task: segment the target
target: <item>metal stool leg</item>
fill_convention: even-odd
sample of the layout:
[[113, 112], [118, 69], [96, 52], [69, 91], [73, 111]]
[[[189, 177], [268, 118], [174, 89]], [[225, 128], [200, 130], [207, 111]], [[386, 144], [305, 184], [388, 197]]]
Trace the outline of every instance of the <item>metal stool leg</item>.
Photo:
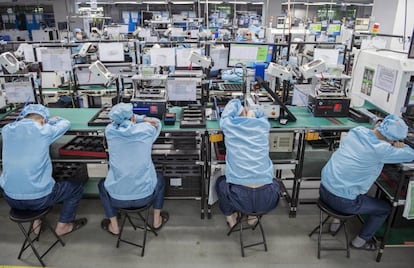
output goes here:
[[122, 218], [121, 222], [121, 226], [120, 231], [118, 235], [118, 237], [116, 247], [119, 248], [119, 246], [124, 228], [126, 220], [128, 216], [127, 213], [121, 213], [121, 218]]
[[[309, 236], [312, 236], [319, 229], [318, 236], [318, 247], [317, 256], [319, 260], [322, 250], [339, 250], [347, 252], [347, 257], [350, 258], [350, 250], [348, 232], [346, 225], [347, 221], [356, 216], [352, 214], [346, 214], [336, 211], [319, 199], [318, 202], [318, 206], [320, 210], [319, 225], [313, 229]], [[346, 247], [322, 247], [322, 234], [327, 232], [323, 232], [323, 225], [331, 218], [339, 219], [339, 228], [333, 232], [330, 233], [334, 237], [343, 226], [346, 242]], [[328, 215], [323, 221], [324, 214]]]
[[326, 222], [329, 217], [329, 215], [323, 222], [323, 213], [321, 209], [320, 212], [320, 222], [319, 226], [318, 243], [318, 247], [317, 258], [320, 259], [321, 245], [321, 241], [323, 226], [325, 222]]
[[[18, 223], [18, 225], [21, 230], [24, 234], [25, 236], [25, 240], [19, 253], [18, 258], [19, 259], [20, 259], [22, 254], [28, 247], [29, 246], [31, 247], [33, 252], [43, 267], [45, 267], [46, 266], [42, 259], [40, 258], [42, 258], [39, 254], [34, 245], [31, 238], [30, 239], [31, 229], [33, 225], [33, 221], [32, 223], [31, 221], [29, 229], [27, 232], [24, 227], [21, 223]], [[26, 247], [26, 243], [30, 244]]]
[[145, 256], [144, 255], [145, 247], [146, 243], [147, 233], [148, 227], [147, 229], [149, 214], [149, 207], [146, 212], [145, 220], [142, 216], [141, 213], [138, 213], [141, 219], [143, 220], [144, 224], [144, 235], [142, 247], [141, 253], [141, 257]]
[[242, 217], [240, 217], [240, 221], [237, 223], [240, 224], [240, 231], [239, 235], [241, 248], [241, 253], [242, 257], [245, 257], [244, 249], [243, 234], [243, 228]]
[[343, 226], [346, 242], [346, 244], [347, 258], [351, 257], [350, 256], [350, 252], [349, 243], [347, 230], [346, 221], [343, 222]]
[[263, 242], [266, 253], [267, 251], [267, 245], [265, 237], [264, 230], [261, 223], [261, 217], [262, 216], [258, 217], [258, 221], [259, 227], [261, 231]]
[[[121, 241], [122, 242], [142, 248], [141, 249], [141, 256], [144, 256], [147, 237], [149, 230], [157, 236], [158, 234], [154, 229], [149, 223], [149, 219], [150, 209], [153, 204], [149, 204], [144, 207], [138, 208], [128, 208], [120, 209], [121, 215], [121, 225], [117, 243], [118, 248]], [[133, 240], [128, 240], [121, 237], [125, 229], [125, 225], [127, 219], [134, 229], [135, 230], [139, 229], [143, 229], [144, 233], [143, 234], [143, 239], [141, 244], [134, 243]], [[143, 221], [143, 226], [142, 224], [138, 221]]]

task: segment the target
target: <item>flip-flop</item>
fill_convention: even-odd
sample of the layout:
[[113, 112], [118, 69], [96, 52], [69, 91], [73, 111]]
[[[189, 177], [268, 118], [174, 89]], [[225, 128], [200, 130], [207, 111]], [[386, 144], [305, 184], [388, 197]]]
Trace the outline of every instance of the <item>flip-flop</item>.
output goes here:
[[157, 231], [161, 229], [164, 225], [164, 224], [168, 222], [169, 218], [169, 213], [166, 211], [162, 211], [161, 210], [160, 215], [162, 219], [161, 225], [158, 227], [156, 227], [152, 226], [153, 230]]
[[62, 235], [62, 236], [67, 235], [74, 232], [78, 230], [87, 224], [87, 218], [80, 218], [78, 219], [77, 219], [72, 222], [73, 226], [72, 230], [69, 232]]
[[118, 236], [118, 234], [116, 234], [109, 230], [109, 228], [110, 220], [106, 218], [104, 218], [101, 222], [101, 228], [105, 231], [114, 236]]

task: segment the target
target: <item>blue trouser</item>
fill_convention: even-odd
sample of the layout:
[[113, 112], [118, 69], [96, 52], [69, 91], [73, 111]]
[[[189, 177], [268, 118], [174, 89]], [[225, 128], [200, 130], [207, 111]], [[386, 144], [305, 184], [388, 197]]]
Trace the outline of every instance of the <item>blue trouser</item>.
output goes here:
[[391, 211], [391, 207], [386, 201], [364, 195], [358, 195], [355, 200], [346, 199], [335, 195], [331, 193], [321, 184], [320, 191], [320, 197], [322, 201], [326, 203], [334, 209], [340, 212], [348, 214], [364, 214], [369, 216], [363, 225], [362, 229], [360, 232], [359, 237], [367, 241], [373, 237], [375, 233], [381, 226], [385, 221]]
[[19, 200], [13, 199], [4, 194], [4, 197], [9, 206], [16, 209], [27, 210], [41, 210], [54, 205], [60, 202], [64, 202], [63, 203], [60, 214], [59, 222], [64, 223], [68, 223], [74, 221], [76, 216], [76, 211], [81, 198], [83, 193], [83, 187], [81, 182], [67, 181], [63, 181], [59, 182], [56, 182], [50, 194], [44, 197], [38, 199], [24, 200]]
[[165, 183], [165, 178], [159, 173], [157, 173], [157, 183], [155, 188], [153, 194], [147, 197], [141, 199], [133, 200], [120, 200], [112, 198], [107, 191], [104, 185], [105, 178], [101, 180], [98, 185], [100, 197], [105, 213], [106, 217], [110, 218], [116, 216], [119, 208], [136, 208], [146, 206], [148, 203], [153, 202], [153, 209], [162, 209], [164, 201]]
[[279, 183], [274, 179], [272, 183], [256, 188], [251, 188], [241, 185], [226, 183], [226, 176], [220, 176], [216, 182], [216, 189], [219, 199], [219, 205], [221, 210], [225, 216], [230, 216], [235, 211], [246, 213], [266, 213], [277, 207], [279, 201], [280, 187]]

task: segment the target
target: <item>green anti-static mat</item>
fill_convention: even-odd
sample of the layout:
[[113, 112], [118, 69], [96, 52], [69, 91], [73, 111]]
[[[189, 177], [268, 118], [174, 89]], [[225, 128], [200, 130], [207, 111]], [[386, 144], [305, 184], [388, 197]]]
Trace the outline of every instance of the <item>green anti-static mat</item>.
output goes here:
[[[386, 245], [397, 245], [410, 244], [414, 244], [414, 227], [407, 227], [403, 228], [391, 228], [391, 230], [389, 233], [386, 243]], [[385, 228], [384, 224], [376, 234], [377, 237], [382, 237], [384, 233]]]
[[99, 196], [98, 184], [99, 182], [102, 178], [89, 178], [84, 185], [84, 195], [97, 196]]

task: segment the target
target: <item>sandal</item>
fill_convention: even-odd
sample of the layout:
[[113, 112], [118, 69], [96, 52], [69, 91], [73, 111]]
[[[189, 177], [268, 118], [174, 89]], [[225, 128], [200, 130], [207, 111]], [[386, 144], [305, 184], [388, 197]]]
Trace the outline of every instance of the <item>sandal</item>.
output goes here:
[[109, 230], [110, 220], [106, 218], [104, 218], [101, 222], [101, 228], [105, 231], [114, 236], [118, 236], [118, 234], [114, 233], [113, 232]]
[[73, 226], [71, 231], [64, 234], [61, 236], [67, 235], [74, 232], [78, 230], [87, 224], [87, 219], [85, 218], [80, 218], [78, 219], [77, 219], [72, 222]]
[[169, 213], [165, 211], [161, 211], [160, 214], [160, 216], [162, 219], [160, 226], [156, 227], [153, 226], [155, 225], [152, 225], [153, 230], [157, 231], [161, 229], [166, 222], [168, 222], [169, 218]]
[[367, 241], [366, 242], [366, 243], [360, 247], [357, 247], [352, 244], [352, 241], [350, 245], [351, 247], [351, 248], [359, 250], [375, 251], [377, 250], [377, 246], [375, 241], [371, 240]]

